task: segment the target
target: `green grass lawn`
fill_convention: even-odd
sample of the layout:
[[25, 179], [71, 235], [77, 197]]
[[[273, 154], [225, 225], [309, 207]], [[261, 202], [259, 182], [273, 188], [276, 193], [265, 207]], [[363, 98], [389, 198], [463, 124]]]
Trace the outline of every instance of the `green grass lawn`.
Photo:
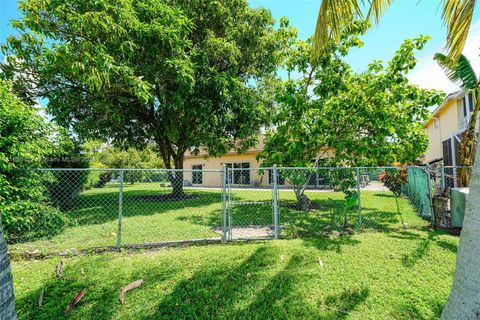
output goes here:
[[[16, 261], [12, 263], [17, 308], [20, 319], [61, 319], [63, 311], [77, 292], [84, 288], [87, 294], [67, 318], [74, 319], [433, 319], [438, 318], [450, 290], [455, 264], [455, 255], [458, 242], [457, 237], [425, 230], [388, 230], [384, 232], [364, 232], [341, 236], [306, 237], [299, 239], [264, 241], [164, 249], [156, 251], [112, 253], [63, 258], [64, 274], [59, 280], [54, 277], [58, 257], [39, 261]], [[140, 278], [145, 280], [144, 286], [127, 293], [124, 306], [118, 300], [120, 287]], [[45, 287], [44, 306], [38, 307], [37, 300]]]
[[[219, 238], [222, 221], [222, 212], [221, 191], [217, 189], [186, 188], [186, 193], [193, 197], [179, 201], [159, 201], [148, 197], [168, 194], [171, 190], [160, 188], [159, 183], [137, 183], [132, 185], [128, 184], [124, 185], [123, 202], [122, 244], [133, 244], [165, 241]], [[115, 246], [117, 237], [118, 203], [118, 184], [108, 184], [103, 188], [84, 191], [66, 214], [69, 218], [69, 225], [58, 234], [45, 239], [10, 245], [12, 253], [35, 250], [45, 253], [54, 253], [79, 250], [100, 246]], [[356, 207], [346, 211], [344, 196], [342, 192], [308, 191], [306, 193], [315, 205], [309, 211], [299, 211], [295, 209], [295, 196], [292, 190], [279, 190], [280, 222], [283, 236], [289, 238], [320, 235], [342, 227], [346, 215], [349, 228], [358, 229], [358, 211]], [[424, 227], [429, 224], [418, 216], [407, 198], [395, 199], [392, 193], [383, 191], [362, 191], [361, 197], [363, 224], [361, 228], [388, 231], [416, 227]], [[231, 194], [232, 204], [232, 229], [253, 226], [271, 226], [273, 222], [271, 190], [263, 190], [233, 189]]]

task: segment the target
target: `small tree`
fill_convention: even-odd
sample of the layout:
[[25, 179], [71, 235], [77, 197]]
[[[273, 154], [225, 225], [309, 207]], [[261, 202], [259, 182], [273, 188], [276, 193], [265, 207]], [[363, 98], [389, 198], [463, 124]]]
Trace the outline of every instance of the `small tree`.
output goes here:
[[[153, 145], [149, 144], [145, 148], [140, 150], [133, 147], [124, 148], [112, 146], [99, 142], [96, 142], [97, 146], [94, 146], [95, 142], [91, 141], [86, 144], [85, 148], [89, 150], [90, 166], [94, 168], [114, 168], [137, 169], [150, 169], [162, 168], [164, 167], [163, 162], [158, 156]], [[124, 180], [131, 184], [141, 181], [145, 178], [145, 172], [137, 171], [124, 171]], [[98, 178], [95, 182], [98, 187], [104, 186], [104, 182], [107, 175], [96, 171], [94, 175]]]
[[[434, 91], [421, 89], [409, 83], [406, 75], [415, 65], [414, 50], [422, 49], [428, 38], [421, 36], [416, 39], [405, 41], [386, 67], [380, 61], [373, 61], [365, 73], [355, 74], [341, 57], [347, 53], [350, 47], [362, 45], [358, 36], [364, 32], [367, 26], [364, 22], [354, 22], [345, 30], [340, 43], [330, 44], [328, 54], [323, 55], [316, 64], [309, 64], [310, 44], [301, 41], [297, 41], [294, 52], [286, 63], [288, 71], [300, 73], [301, 77], [297, 80], [288, 79], [282, 86], [278, 86], [276, 98], [277, 110], [274, 121], [274, 128], [267, 133], [265, 150], [261, 155], [266, 165], [316, 167], [322, 159], [326, 164], [345, 167], [383, 165], [397, 161], [405, 163], [414, 161], [427, 147], [427, 138], [423, 130], [422, 123], [428, 116], [428, 108], [440, 102], [443, 95]], [[356, 197], [355, 193], [350, 192], [355, 183], [356, 174], [352, 172], [344, 172], [342, 177], [331, 176], [331, 183], [345, 192], [348, 198]], [[309, 175], [302, 181], [292, 182], [298, 203], [307, 203], [304, 192]], [[291, 180], [284, 172], [286, 180]], [[309, 174], [313, 174], [316, 170], [311, 170]]]
[[404, 227], [406, 226], [404, 221], [403, 216], [400, 211], [398, 199], [401, 196], [405, 186], [408, 181], [408, 174], [406, 168], [400, 168], [400, 165], [397, 163], [393, 164], [398, 168], [387, 168], [384, 172], [379, 175], [379, 179], [384, 185], [386, 187], [394, 194], [396, 205], [398, 215], [402, 221]]

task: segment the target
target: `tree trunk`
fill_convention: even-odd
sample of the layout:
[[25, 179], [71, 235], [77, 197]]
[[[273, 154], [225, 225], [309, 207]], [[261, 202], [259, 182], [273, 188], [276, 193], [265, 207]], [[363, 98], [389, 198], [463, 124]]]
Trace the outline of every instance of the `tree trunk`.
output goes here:
[[[475, 95], [475, 104], [474, 109], [470, 118], [467, 130], [462, 134], [461, 142], [459, 148], [459, 158], [460, 166], [465, 167], [469, 167], [473, 165], [475, 158], [475, 153], [477, 142], [477, 137], [475, 131], [478, 114], [480, 107], [480, 99]], [[471, 175], [471, 168], [459, 168], [458, 173], [458, 178], [457, 185], [460, 187], [468, 187]]]
[[433, 225], [434, 229], [440, 229], [442, 220], [443, 215], [444, 216], [448, 209], [448, 202], [449, 198], [439, 195], [437, 195], [432, 198], [433, 204], [434, 223]]
[[292, 183], [291, 185], [292, 185], [296, 198], [296, 209], [300, 211], [306, 211], [310, 208], [311, 204], [311, 200], [304, 194], [307, 184], [307, 183], [300, 185], [296, 185]]
[[[167, 148], [163, 148], [161, 142], [162, 142], [159, 138], [157, 144], [159, 147], [160, 151], [165, 167], [167, 170], [167, 176], [170, 183], [172, 187], [171, 197], [181, 197], [184, 195], [183, 190], [183, 177], [184, 179], [183, 169], [184, 153], [183, 149], [179, 149], [178, 153], [174, 154], [172, 150]], [[173, 159], [173, 169], [172, 166], [172, 157]]]
[[15, 309], [13, 289], [13, 282], [11, 273], [10, 268], [10, 262], [5, 241], [3, 237], [3, 230], [0, 224], [0, 319], [4, 320], [8, 320], [17, 319]]
[[184, 153], [180, 153], [175, 157], [174, 162], [175, 169], [179, 169], [173, 172], [172, 180], [170, 181], [172, 185], [173, 190], [172, 191], [172, 196], [176, 197], [180, 195], [180, 197], [184, 195], [183, 190], [183, 180], [184, 176], [183, 169]]
[[[480, 319], [480, 233], [480, 216], [478, 209], [480, 206], [480, 161], [476, 161], [473, 169], [469, 195], [467, 196], [466, 210], [457, 254], [456, 267], [453, 284], [447, 303], [442, 313], [441, 319], [449, 320], [464, 319]], [[479, 153], [480, 149], [477, 149], [476, 159], [479, 159]]]
[[297, 190], [295, 191], [297, 203], [296, 206], [297, 206], [297, 210], [305, 211], [310, 209], [311, 204], [311, 200], [302, 192], [297, 192]]

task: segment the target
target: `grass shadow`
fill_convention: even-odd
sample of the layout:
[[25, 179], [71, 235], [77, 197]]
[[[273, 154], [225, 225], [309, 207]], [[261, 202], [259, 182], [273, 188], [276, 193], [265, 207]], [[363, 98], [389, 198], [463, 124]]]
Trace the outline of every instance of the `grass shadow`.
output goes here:
[[369, 289], [365, 287], [359, 289], [355, 288], [356, 289], [345, 289], [338, 295], [330, 295], [326, 297], [322, 306], [324, 308], [329, 311], [328, 315], [321, 317], [321, 319], [346, 319], [355, 309], [359, 305], [364, 302], [368, 298], [369, 294]]
[[418, 242], [420, 239], [420, 241], [414, 250], [409, 253], [405, 254], [402, 258], [402, 263], [405, 267], [410, 268], [414, 267], [418, 262], [428, 255], [431, 248], [433, 244], [439, 247], [452, 253], [456, 254], [458, 245], [450, 242], [448, 242], [439, 238], [440, 235], [447, 234], [444, 230], [432, 230], [425, 228], [421, 231], [427, 232], [427, 236], [423, 237], [416, 233], [408, 231], [391, 232], [388, 236], [394, 238], [404, 241], [405, 240]]
[[177, 283], [170, 293], [161, 300], [156, 307], [154, 314], [140, 319], [203, 319], [222, 318], [223, 315], [233, 313], [234, 305], [241, 300], [246, 291], [253, 291], [257, 288], [258, 282], [261, 278], [259, 274], [263, 269], [275, 264], [278, 260], [278, 254], [274, 249], [268, 246], [261, 246], [255, 250], [252, 254], [238, 265], [232, 267], [218, 268], [218, 266], [209, 266], [198, 271], [188, 278]]

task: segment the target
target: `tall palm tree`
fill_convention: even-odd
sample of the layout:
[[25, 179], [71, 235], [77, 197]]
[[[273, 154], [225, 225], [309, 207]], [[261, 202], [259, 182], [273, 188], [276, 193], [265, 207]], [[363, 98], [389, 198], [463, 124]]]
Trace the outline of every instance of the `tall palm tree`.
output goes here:
[[10, 267], [10, 263], [6, 245], [5, 241], [3, 237], [3, 229], [0, 221], [0, 319], [4, 320], [12, 320], [17, 319], [15, 309], [13, 289], [12, 278]]
[[[453, 82], [457, 84], [464, 90], [471, 93], [474, 106], [467, 128], [462, 135], [459, 151], [459, 164], [463, 167], [469, 167], [473, 165], [475, 157], [475, 151], [477, 143], [477, 138], [475, 131], [478, 115], [480, 108], [480, 100], [478, 96], [478, 88], [480, 84], [480, 80], [477, 77], [468, 59], [462, 54], [457, 62], [454, 61], [444, 54], [438, 53], [433, 57], [444, 70], [448, 78]], [[458, 186], [463, 187], [468, 187], [472, 170], [465, 168], [460, 168], [458, 178]]]
[[[480, 204], [480, 148], [477, 148], [470, 186], [470, 193], [467, 200], [466, 209], [458, 250], [453, 286], [446, 305], [442, 313], [441, 319], [480, 319], [480, 215], [478, 211]], [[352, 20], [358, 17], [363, 18], [362, 6], [371, 5], [365, 18], [374, 19], [377, 23], [385, 11], [394, 0], [322, 0], [313, 41], [312, 60], [316, 59], [325, 52], [329, 41], [339, 41], [341, 34], [341, 30]], [[446, 44], [448, 58], [455, 62], [459, 61], [467, 38], [477, 0], [440, 0], [443, 7], [442, 18], [448, 29]]]

